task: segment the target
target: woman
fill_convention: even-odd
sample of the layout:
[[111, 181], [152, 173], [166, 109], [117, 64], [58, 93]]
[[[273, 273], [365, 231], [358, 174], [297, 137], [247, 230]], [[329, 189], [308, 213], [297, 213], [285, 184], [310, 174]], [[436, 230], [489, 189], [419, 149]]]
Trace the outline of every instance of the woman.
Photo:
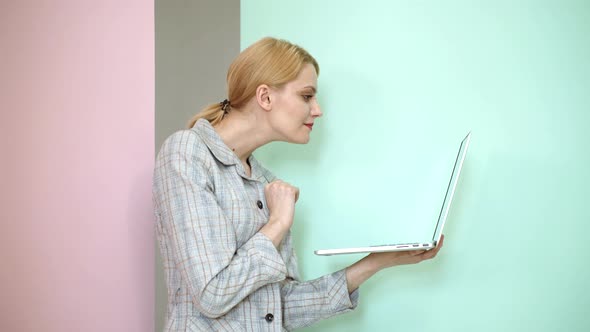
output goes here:
[[308, 143], [315, 122], [322, 114], [316, 98], [319, 67], [315, 59], [300, 47], [283, 40], [264, 38], [244, 50], [230, 66], [227, 77], [229, 100], [210, 105], [192, 119], [188, 129], [174, 133], [163, 144], [157, 158], [153, 187], [158, 236], [168, 285], [168, 307], [165, 331], [284, 331], [306, 326], [323, 319], [355, 309], [358, 299], [358, 286], [378, 271], [395, 265], [415, 263], [434, 257], [443, 243], [431, 251], [420, 251], [371, 254], [349, 267], [314, 280], [304, 282], [300, 280], [290, 232], [299, 193], [298, 188], [278, 179], [251, 155], [259, 147], [273, 141]]

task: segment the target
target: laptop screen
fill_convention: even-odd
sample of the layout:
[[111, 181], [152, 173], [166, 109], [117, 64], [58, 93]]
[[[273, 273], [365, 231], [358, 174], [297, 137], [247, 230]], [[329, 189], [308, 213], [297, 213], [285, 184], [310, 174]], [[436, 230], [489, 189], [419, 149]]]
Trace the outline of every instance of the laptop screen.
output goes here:
[[457, 183], [459, 178], [470, 140], [471, 132], [469, 132], [466, 137], [462, 140], [456, 159], [448, 186], [446, 192], [437, 223], [433, 237], [433, 242], [438, 243], [442, 234], [444, 226], [451, 204], [454, 194]]

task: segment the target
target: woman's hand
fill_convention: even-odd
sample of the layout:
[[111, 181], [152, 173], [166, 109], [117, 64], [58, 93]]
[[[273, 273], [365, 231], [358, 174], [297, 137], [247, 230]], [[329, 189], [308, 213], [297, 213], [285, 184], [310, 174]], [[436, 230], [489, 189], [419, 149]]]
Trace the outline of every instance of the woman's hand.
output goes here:
[[299, 196], [299, 189], [281, 180], [275, 180], [265, 186], [265, 195], [267, 204], [270, 214], [270, 218], [269, 222], [276, 222], [288, 229], [290, 228], [293, 222], [295, 209], [295, 204]]
[[399, 252], [394, 252], [372, 253], [366, 258], [374, 261], [379, 270], [386, 268], [400, 265], [415, 264], [435, 257], [443, 246], [444, 238], [443, 234], [440, 241], [435, 248], [428, 250], [405, 251]]
[[349, 292], [351, 292], [358, 288], [362, 283], [381, 270], [387, 268], [400, 265], [415, 264], [435, 257], [443, 246], [444, 238], [443, 234], [440, 241], [434, 249], [428, 250], [393, 252], [374, 253], [370, 254], [346, 269], [347, 284]]
[[442, 247], [445, 237], [444, 235], [440, 237], [440, 241], [434, 249], [426, 250], [399, 251], [372, 253], [366, 259], [374, 260], [377, 265], [379, 270], [394, 266], [420, 263], [425, 260], [435, 258]]
[[295, 209], [295, 203], [297, 202], [299, 195], [299, 189], [281, 180], [275, 180], [265, 186], [265, 196], [268, 209], [270, 214], [268, 223], [261, 229], [261, 232], [271, 239], [277, 248], [282, 240], [293, 224]]

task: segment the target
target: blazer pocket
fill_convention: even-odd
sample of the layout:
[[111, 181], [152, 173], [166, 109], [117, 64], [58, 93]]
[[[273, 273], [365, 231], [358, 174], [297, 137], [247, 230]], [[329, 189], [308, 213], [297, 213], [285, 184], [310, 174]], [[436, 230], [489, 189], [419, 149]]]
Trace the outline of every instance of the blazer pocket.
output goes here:
[[221, 318], [219, 319], [212, 319], [204, 317], [199, 318], [190, 316], [188, 320], [187, 327], [187, 331], [194, 332], [242, 332], [245, 330], [243, 325], [240, 321]]

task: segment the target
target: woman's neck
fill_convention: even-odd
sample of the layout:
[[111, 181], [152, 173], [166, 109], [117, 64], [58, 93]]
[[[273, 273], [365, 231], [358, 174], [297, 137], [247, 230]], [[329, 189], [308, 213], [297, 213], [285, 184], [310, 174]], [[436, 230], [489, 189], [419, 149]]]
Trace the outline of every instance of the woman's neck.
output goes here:
[[263, 124], [263, 119], [258, 119], [254, 112], [240, 111], [236, 109], [232, 109], [224, 118], [221, 122], [214, 127], [224, 143], [235, 153], [245, 167], [250, 168], [247, 159], [255, 150], [271, 141], [268, 137], [264, 128], [261, 124]]

